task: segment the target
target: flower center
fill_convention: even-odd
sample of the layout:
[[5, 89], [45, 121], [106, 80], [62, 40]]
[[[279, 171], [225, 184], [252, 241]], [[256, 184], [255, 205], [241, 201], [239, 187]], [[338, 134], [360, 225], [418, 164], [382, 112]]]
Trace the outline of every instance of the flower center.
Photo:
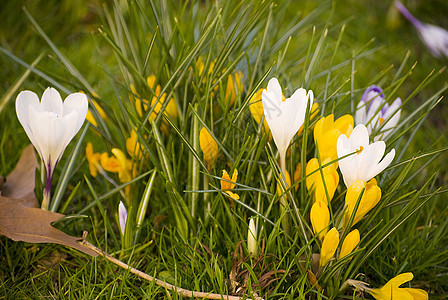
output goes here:
[[359, 154], [363, 151], [364, 147], [362, 146], [361, 145], [359, 151], [357, 148], [356, 150], [357, 154]]
[[379, 125], [382, 125], [384, 122], [385, 121], [384, 118], [381, 117], [379, 120]]

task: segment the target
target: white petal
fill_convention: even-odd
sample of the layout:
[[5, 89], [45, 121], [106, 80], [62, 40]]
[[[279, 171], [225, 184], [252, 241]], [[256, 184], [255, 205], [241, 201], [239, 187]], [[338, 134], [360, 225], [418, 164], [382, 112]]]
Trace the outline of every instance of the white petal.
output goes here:
[[76, 111], [78, 119], [77, 118], [77, 123], [75, 127], [75, 134], [78, 132], [85, 120], [87, 114], [88, 106], [88, 100], [86, 95], [82, 93], [73, 93], [68, 96], [65, 100], [63, 105], [64, 115], [68, 114], [72, 111]]
[[364, 148], [366, 148], [369, 144], [369, 134], [367, 129], [365, 125], [364, 124], [360, 124], [355, 127], [350, 135], [349, 139], [350, 147], [352, 150], [352, 152], [356, 150], [360, 150], [360, 145]]
[[23, 91], [17, 96], [16, 103], [16, 112], [17, 116], [27, 135], [31, 141], [36, 148], [36, 143], [35, 139], [34, 134], [30, 125], [30, 117], [29, 110], [31, 106], [35, 111], [39, 111], [40, 107], [39, 97], [34, 92], [28, 91]]
[[386, 145], [383, 141], [379, 141], [369, 145], [367, 148], [369, 150], [370, 154], [370, 162], [371, 166], [375, 166], [379, 163], [385, 152]]
[[367, 177], [373, 178], [374, 177], [384, 170], [390, 164], [394, 158], [395, 154], [395, 149], [392, 149], [383, 159], [380, 163], [371, 169]]
[[362, 101], [360, 101], [357, 106], [357, 109], [355, 115], [355, 124], [357, 125], [361, 124], [365, 124], [367, 123], [366, 116], [366, 103], [365, 103]]
[[282, 90], [280, 85], [278, 81], [274, 76], [268, 83], [267, 90], [267, 92], [271, 93], [274, 97], [274, 98], [275, 102], [278, 106], [279, 102], [282, 102]]
[[367, 180], [363, 179], [368, 175], [369, 171], [372, 166], [371, 161], [372, 153], [371, 149], [368, 145], [360, 152], [359, 152], [353, 156], [356, 157], [357, 165], [355, 171], [356, 169], [356, 175], [355, 182], [357, 179], [361, 179], [365, 181]]
[[72, 111], [72, 112], [66, 115], [62, 118], [61, 127], [65, 129], [64, 130], [61, 134], [60, 140], [60, 144], [59, 142], [61, 149], [59, 157], [58, 155], [58, 160], [59, 160], [67, 146], [79, 130], [79, 127], [77, 127], [77, 120], [79, 120], [78, 113], [77, 111]]
[[[357, 165], [358, 163], [356, 158], [356, 154], [347, 157], [339, 160], [339, 167], [343, 176], [344, 182], [348, 188], [356, 179], [357, 173]], [[341, 134], [338, 139], [337, 144], [337, 152], [338, 158], [345, 156], [353, 152], [350, 147], [350, 144], [346, 135], [345, 134]]]
[[120, 228], [123, 235], [125, 234], [125, 230], [127, 219], [127, 211], [122, 201], [120, 201], [118, 209], [119, 219]]
[[55, 113], [57, 115], [62, 116], [63, 114], [63, 106], [62, 99], [59, 93], [55, 88], [49, 87], [44, 92], [42, 96], [41, 103], [41, 111], [46, 111]]

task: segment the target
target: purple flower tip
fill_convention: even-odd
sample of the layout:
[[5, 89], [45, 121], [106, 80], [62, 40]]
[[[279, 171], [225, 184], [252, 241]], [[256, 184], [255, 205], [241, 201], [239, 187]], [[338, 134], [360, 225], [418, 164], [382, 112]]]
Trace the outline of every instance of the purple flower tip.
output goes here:
[[361, 102], [362, 101], [365, 103], [369, 102], [375, 98], [379, 95], [380, 97], [384, 99], [384, 94], [382, 90], [379, 86], [375, 85], [371, 85], [366, 89], [361, 98]]

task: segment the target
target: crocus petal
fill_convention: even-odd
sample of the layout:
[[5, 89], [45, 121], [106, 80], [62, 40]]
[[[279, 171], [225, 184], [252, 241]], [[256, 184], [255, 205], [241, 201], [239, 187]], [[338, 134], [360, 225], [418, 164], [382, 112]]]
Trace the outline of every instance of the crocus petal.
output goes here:
[[368, 181], [369, 180], [374, 177], [380, 173], [391, 163], [395, 156], [395, 149], [392, 149], [383, 159], [379, 164], [371, 168], [369, 172], [366, 177]]
[[127, 219], [127, 211], [122, 201], [120, 201], [118, 209], [119, 217], [119, 222], [121, 231], [124, 236], [125, 232], [125, 231]]
[[72, 94], [68, 95], [63, 104], [64, 115], [69, 113], [73, 111], [76, 111], [78, 115], [78, 119], [76, 125], [77, 126], [73, 126], [76, 133], [80, 130], [81, 127], [84, 122], [85, 116], [87, 115], [88, 105], [88, 100], [86, 95], [82, 93], [74, 93]]
[[401, 114], [401, 110], [400, 108], [402, 104], [401, 98], [397, 98], [392, 104], [384, 113], [382, 117], [384, 121], [384, 122], [381, 128], [381, 134], [375, 137], [374, 140], [376, 141], [380, 139], [385, 139], [388, 135], [392, 133], [393, 128], [396, 127], [399, 121]]
[[274, 104], [278, 104], [282, 102], [282, 92], [281, 87], [276, 77], [273, 78], [269, 80], [268, 85], [266, 91], [274, 96], [272, 100], [274, 100], [277, 102]]
[[413, 300], [427, 300], [428, 298], [428, 293], [425, 291], [421, 289], [411, 288], [401, 288], [401, 290], [403, 290], [411, 295]]
[[[365, 152], [370, 154], [368, 159], [371, 165], [378, 165], [385, 152], [386, 145], [383, 141], [379, 141], [369, 145], [366, 149], [361, 152]], [[367, 181], [371, 179], [373, 177], [366, 179], [360, 178], [366, 181]], [[364, 174], [368, 175], [369, 171]], [[358, 159], [362, 159], [361, 157]]]
[[348, 140], [350, 145], [351, 149], [356, 150], [360, 150], [360, 145], [364, 148], [368, 146], [369, 144], [369, 134], [367, 128], [362, 124], [355, 126]]
[[366, 121], [366, 111], [367, 111], [366, 107], [366, 103], [365, 103], [362, 101], [360, 101], [357, 106], [356, 112], [355, 115], [355, 121], [356, 125], [360, 124], [364, 124]]
[[356, 152], [356, 153], [339, 160], [339, 167], [343, 175], [344, 182], [348, 188], [353, 182], [359, 179], [364, 181], [368, 181], [385, 169], [392, 161], [395, 155], [395, 151], [394, 149], [384, 157], [384, 159], [380, 162], [385, 150], [385, 143], [381, 141], [369, 145], [368, 142], [369, 137], [366, 126], [362, 124], [355, 126], [355, 128], [348, 139], [343, 133], [338, 139], [337, 148], [338, 159], [352, 153]]
[[49, 87], [44, 92], [41, 99], [41, 111], [45, 111], [52, 112], [58, 116], [62, 116], [63, 112], [63, 104], [62, 99], [59, 93], [55, 88]]
[[27, 135], [32, 143], [36, 148], [40, 155], [40, 150], [32, 129], [30, 125], [30, 115], [29, 111], [31, 108], [35, 111], [40, 111], [40, 104], [39, 99], [36, 93], [29, 91], [23, 91], [19, 93], [16, 102], [16, 110], [17, 116]]

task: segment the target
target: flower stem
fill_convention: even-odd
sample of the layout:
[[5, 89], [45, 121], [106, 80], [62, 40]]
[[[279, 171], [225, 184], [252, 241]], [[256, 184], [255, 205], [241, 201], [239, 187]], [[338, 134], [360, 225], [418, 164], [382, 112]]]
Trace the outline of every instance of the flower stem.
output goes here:
[[52, 171], [50, 167], [48, 167], [47, 170], [46, 182], [45, 187], [43, 193], [43, 200], [41, 205], [41, 209], [44, 210], [48, 210], [49, 208], [50, 201], [51, 195], [51, 187], [52, 175]]
[[[282, 185], [281, 183], [282, 187], [287, 187], [286, 174], [286, 151], [282, 152], [280, 152], [280, 164], [282, 180], [281, 179]], [[288, 235], [290, 232], [290, 225], [288, 215], [289, 214], [285, 213], [282, 218], [282, 225], [284, 230]], [[287, 198], [286, 193], [287, 192], [283, 193], [280, 199], [280, 206], [282, 215], [286, 210], [287, 204]]]

